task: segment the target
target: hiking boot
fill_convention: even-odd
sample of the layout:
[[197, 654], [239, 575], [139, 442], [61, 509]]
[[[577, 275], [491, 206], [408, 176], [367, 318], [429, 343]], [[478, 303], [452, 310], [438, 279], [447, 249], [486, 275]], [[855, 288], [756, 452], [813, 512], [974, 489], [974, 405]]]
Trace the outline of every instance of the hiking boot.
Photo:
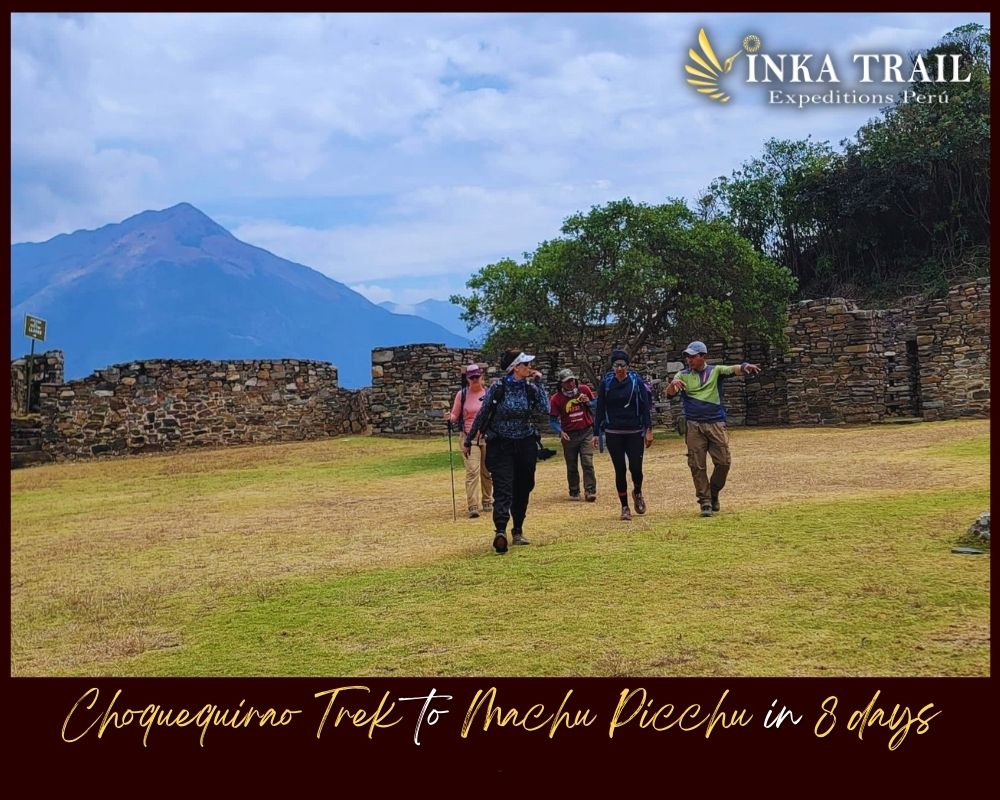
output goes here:
[[479, 511], [475, 509], [470, 509], [468, 513], [468, 517], [471, 518], [478, 518], [480, 515]]
[[491, 512], [493, 507], [491, 502], [483, 502], [482, 509], [483, 513]]
[[645, 501], [641, 492], [632, 491], [635, 506], [636, 514], [643, 515], [646, 511], [647, 507]]
[[518, 532], [513, 532], [513, 545], [530, 545], [530, 541], [525, 538], [522, 533]]
[[702, 504], [700, 514], [703, 517], [711, 517], [713, 514], [713, 510], [711, 504]]
[[497, 554], [505, 554], [508, 549], [507, 539], [504, 532], [498, 531], [495, 536], [492, 545]]
[[714, 512], [719, 512], [721, 509], [718, 492], [711, 494], [711, 510]]
[[573, 493], [575, 492], [570, 492], [569, 495], [569, 499], [572, 501], [579, 501], [581, 498], [579, 492]]
[[629, 521], [632, 519], [631, 512], [628, 506], [622, 506], [621, 511], [620, 519], [624, 521]]
[[586, 502], [595, 502], [597, 498], [596, 493], [591, 493], [587, 492], [585, 496]]

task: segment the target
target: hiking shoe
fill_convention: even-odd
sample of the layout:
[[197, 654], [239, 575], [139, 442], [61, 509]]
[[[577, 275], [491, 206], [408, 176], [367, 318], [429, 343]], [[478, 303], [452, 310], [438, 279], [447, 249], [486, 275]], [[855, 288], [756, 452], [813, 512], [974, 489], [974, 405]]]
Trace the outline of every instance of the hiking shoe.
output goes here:
[[478, 518], [480, 515], [479, 511], [475, 509], [470, 509], [468, 513], [468, 517], [471, 518]]
[[700, 516], [705, 517], [711, 517], [713, 514], [713, 510], [711, 504], [705, 504], [701, 506]]
[[491, 512], [493, 507], [491, 502], [484, 502], [482, 506], [482, 511], [485, 513]]
[[714, 512], [720, 512], [721, 508], [719, 500], [719, 497], [717, 493], [713, 493], [711, 497], [711, 510]]
[[524, 538], [523, 534], [519, 532], [514, 532], [513, 537], [513, 545], [530, 545], [530, 541]]
[[572, 501], [577, 501], [581, 500], [579, 492], [574, 493], [570, 491], [569, 495], [569, 499]]
[[635, 505], [636, 514], [643, 515], [646, 511], [647, 507], [644, 499], [642, 493], [633, 491], [633, 497]]
[[624, 521], [629, 521], [632, 519], [631, 512], [628, 506], [622, 506], [621, 512], [620, 519]]
[[586, 493], [585, 498], [586, 502], [595, 502], [597, 498], [597, 497], [596, 493]]
[[497, 532], [493, 541], [493, 547], [497, 554], [505, 554], [508, 549], [507, 538], [503, 532]]

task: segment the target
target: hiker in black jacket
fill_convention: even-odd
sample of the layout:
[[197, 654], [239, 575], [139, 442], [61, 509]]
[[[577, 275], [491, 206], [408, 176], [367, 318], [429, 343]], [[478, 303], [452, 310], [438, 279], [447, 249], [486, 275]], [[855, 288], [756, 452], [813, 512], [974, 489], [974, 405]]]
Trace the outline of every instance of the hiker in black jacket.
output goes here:
[[642, 468], [644, 448], [652, 445], [651, 412], [651, 396], [643, 379], [629, 367], [630, 359], [626, 351], [617, 349], [611, 353], [612, 371], [607, 374], [599, 386], [594, 427], [594, 447], [598, 448], [599, 436], [604, 432], [606, 445], [615, 469], [616, 487], [621, 504], [621, 520], [631, 520], [627, 489], [626, 464], [632, 476], [633, 492], [636, 514], [645, 514], [646, 503], [642, 493], [643, 475]]
[[530, 494], [534, 487], [536, 462], [539, 455], [537, 437], [539, 432], [532, 419], [533, 414], [548, 415], [547, 396], [541, 384], [541, 374], [530, 365], [535, 356], [508, 349], [501, 358], [500, 366], [507, 374], [488, 390], [481, 409], [468, 432], [463, 447], [463, 454], [468, 455], [477, 435], [483, 435], [487, 442], [486, 465], [493, 479], [493, 520], [495, 528], [493, 547], [498, 554], [506, 553], [508, 548], [506, 529], [509, 518], [513, 521], [513, 545], [526, 545], [530, 543], [522, 534]]

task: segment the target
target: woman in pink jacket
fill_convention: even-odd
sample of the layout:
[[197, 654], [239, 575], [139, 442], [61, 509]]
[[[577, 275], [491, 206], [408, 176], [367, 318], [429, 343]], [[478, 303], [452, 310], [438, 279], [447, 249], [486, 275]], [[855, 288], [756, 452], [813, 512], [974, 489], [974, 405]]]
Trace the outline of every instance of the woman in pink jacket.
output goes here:
[[[486, 466], [486, 441], [481, 438], [472, 445], [469, 455], [463, 454], [465, 469], [468, 516], [472, 518], [479, 517], [480, 511], [491, 512], [493, 500], [493, 482], [489, 471]], [[483, 373], [478, 364], [471, 364], [464, 370], [467, 384], [456, 394], [451, 411], [445, 413], [452, 424], [461, 421], [461, 432], [467, 434], [481, 408], [487, 390], [483, 384]], [[482, 501], [480, 505], [480, 488]]]

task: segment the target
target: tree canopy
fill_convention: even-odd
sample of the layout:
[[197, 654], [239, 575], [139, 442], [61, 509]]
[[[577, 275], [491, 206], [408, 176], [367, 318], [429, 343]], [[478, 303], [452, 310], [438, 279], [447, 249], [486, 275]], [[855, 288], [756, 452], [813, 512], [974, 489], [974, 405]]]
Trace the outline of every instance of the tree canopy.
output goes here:
[[884, 109], [881, 115], [866, 124], [837, 152], [826, 142], [768, 140], [760, 157], [747, 161], [729, 176], [714, 180], [698, 200], [702, 218], [726, 218], [761, 252], [788, 267], [799, 282], [800, 296], [844, 295], [860, 299], [877, 300], [946, 286], [956, 281], [988, 274], [990, 219], [990, 30], [972, 23], [956, 29], [923, 54], [925, 62], [934, 64], [936, 55], [959, 55], [964, 83], [915, 83], [906, 89], [932, 101], [919, 103], [912, 95]]
[[637, 204], [627, 198], [569, 216], [563, 224], [560, 237], [542, 243], [519, 262], [509, 258], [482, 268], [466, 282], [471, 293], [450, 298], [465, 309], [462, 316], [470, 325], [486, 323], [490, 331], [484, 344], [489, 351], [525, 342], [539, 348], [564, 348], [593, 381], [592, 365], [602, 362], [608, 354], [595, 352], [595, 331], [602, 330], [632, 355], [645, 344], [668, 337], [673, 341], [751, 337], [771, 345], [783, 345], [788, 303], [796, 285], [789, 271], [761, 254], [725, 219], [702, 220], [679, 200], [657, 205]]

